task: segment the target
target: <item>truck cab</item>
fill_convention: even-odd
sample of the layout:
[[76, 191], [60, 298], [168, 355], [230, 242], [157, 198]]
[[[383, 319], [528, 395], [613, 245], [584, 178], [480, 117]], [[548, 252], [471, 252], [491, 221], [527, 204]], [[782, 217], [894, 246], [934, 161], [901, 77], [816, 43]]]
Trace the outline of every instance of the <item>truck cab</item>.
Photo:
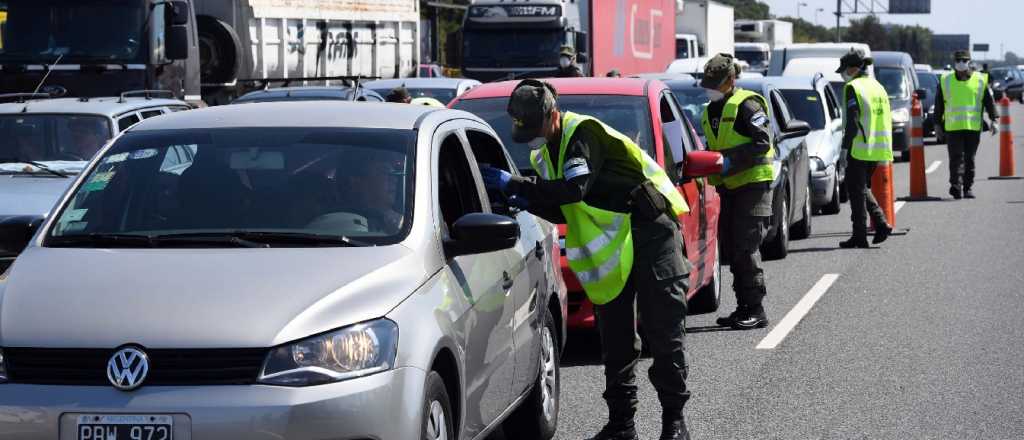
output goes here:
[[699, 44], [696, 34], [676, 34], [676, 59], [685, 59], [696, 58], [700, 56]]

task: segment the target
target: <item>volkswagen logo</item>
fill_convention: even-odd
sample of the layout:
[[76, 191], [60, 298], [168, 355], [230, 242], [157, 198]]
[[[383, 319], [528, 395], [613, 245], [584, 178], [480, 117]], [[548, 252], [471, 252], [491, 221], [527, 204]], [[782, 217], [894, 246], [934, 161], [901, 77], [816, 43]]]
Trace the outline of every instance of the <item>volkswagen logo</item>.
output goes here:
[[114, 387], [124, 391], [129, 391], [138, 388], [143, 382], [148, 374], [149, 362], [147, 355], [139, 349], [130, 347], [126, 347], [119, 350], [111, 357], [107, 364], [107, 377]]

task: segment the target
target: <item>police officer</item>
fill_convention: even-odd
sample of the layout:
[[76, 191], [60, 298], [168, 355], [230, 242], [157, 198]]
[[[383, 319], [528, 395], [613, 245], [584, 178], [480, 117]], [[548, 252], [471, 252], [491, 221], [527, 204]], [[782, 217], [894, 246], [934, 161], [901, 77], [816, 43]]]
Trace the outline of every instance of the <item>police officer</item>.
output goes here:
[[997, 129], [998, 115], [989, 88], [988, 75], [969, 71], [970, 57], [967, 51], [960, 50], [955, 53], [955, 72], [944, 74], [941, 78], [935, 105], [935, 121], [942, 121], [941, 128], [945, 130], [949, 155], [950, 195], [955, 199], [976, 197], [972, 190], [975, 174], [975, 157], [980, 141], [980, 133], [984, 127], [982, 106], [990, 118], [989, 127], [994, 133]]
[[575, 50], [570, 46], [561, 46], [559, 57], [559, 69], [556, 77], [583, 77], [584, 75], [582, 70], [577, 63], [577, 58]]
[[567, 225], [565, 248], [570, 267], [596, 307], [606, 379], [604, 397], [609, 409], [609, 423], [592, 439], [601, 440], [636, 440], [634, 417], [638, 403], [634, 372], [641, 346], [636, 327], [638, 309], [654, 360], [649, 374], [663, 409], [661, 440], [689, 439], [682, 409], [690, 396], [686, 386], [687, 368], [684, 351], [684, 324], [689, 267], [677, 218], [688, 211], [688, 205], [662, 168], [629, 138], [593, 117], [560, 111], [556, 104], [557, 93], [549, 83], [525, 79], [514, 89], [507, 111], [513, 119], [513, 140], [531, 145], [531, 164], [539, 177], [521, 178], [497, 169], [482, 166], [481, 172], [489, 190], [497, 190], [508, 196], [511, 204], [522, 207], [550, 221]]
[[717, 187], [721, 198], [721, 211], [718, 225], [720, 245], [734, 278], [733, 286], [737, 300], [737, 308], [730, 316], [717, 319], [719, 325], [744, 330], [765, 327], [768, 321], [762, 302], [766, 292], [763, 271], [760, 266], [759, 248], [765, 237], [772, 211], [773, 200], [771, 187], [774, 177], [772, 162], [775, 152], [769, 129], [768, 105], [766, 99], [756, 93], [734, 86], [741, 68], [730, 54], [718, 54], [706, 64], [701, 86], [706, 89], [711, 101], [703, 115], [702, 122], [710, 150], [721, 152], [724, 158], [723, 175], [709, 177], [709, 182]]
[[837, 70], [846, 82], [844, 89], [844, 100], [846, 108], [842, 147], [847, 153], [846, 183], [851, 207], [852, 237], [840, 243], [840, 248], [868, 248], [866, 219], [869, 214], [875, 225], [875, 232], [872, 242], [876, 244], [884, 242], [893, 231], [870, 189], [872, 177], [879, 163], [893, 161], [892, 146], [892, 118], [888, 93], [878, 81], [867, 75], [866, 68], [872, 64], [872, 60], [864, 55], [861, 50], [852, 49], [840, 59], [840, 66]]

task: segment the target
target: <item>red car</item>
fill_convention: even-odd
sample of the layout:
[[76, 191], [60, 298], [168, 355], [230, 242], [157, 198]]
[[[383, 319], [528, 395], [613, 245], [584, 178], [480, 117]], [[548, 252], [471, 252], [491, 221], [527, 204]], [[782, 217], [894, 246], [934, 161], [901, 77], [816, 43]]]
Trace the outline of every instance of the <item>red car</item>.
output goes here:
[[[671, 91], [661, 81], [629, 78], [567, 78], [548, 80], [559, 92], [558, 102], [560, 110], [593, 116], [631, 138], [664, 167], [672, 152], [667, 133], [679, 133], [686, 153], [705, 149], [690, 120], [679, 107]], [[690, 290], [687, 294], [690, 314], [712, 313], [718, 309], [721, 286], [721, 271], [718, 252], [717, 225], [720, 209], [719, 197], [714, 187], [707, 184], [705, 178], [689, 178], [677, 187], [690, 205], [691, 212], [681, 217], [687, 254], [693, 268], [690, 275]], [[453, 108], [468, 111], [487, 121], [498, 133], [523, 175], [536, 175], [529, 163], [529, 146], [511, 142], [512, 121], [506, 112], [507, 102], [517, 81], [509, 81], [481, 85], [462, 95], [449, 105]], [[586, 329], [595, 327], [593, 307], [570, 269], [563, 253], [561, 260], [562, 269], [569, 292], [568, 324], [569, 328]], [[678, 181], [675, 167], [668, 167], [669, 175]], [[560, 232], [564, 235], [564, 225], [560, 225]]]

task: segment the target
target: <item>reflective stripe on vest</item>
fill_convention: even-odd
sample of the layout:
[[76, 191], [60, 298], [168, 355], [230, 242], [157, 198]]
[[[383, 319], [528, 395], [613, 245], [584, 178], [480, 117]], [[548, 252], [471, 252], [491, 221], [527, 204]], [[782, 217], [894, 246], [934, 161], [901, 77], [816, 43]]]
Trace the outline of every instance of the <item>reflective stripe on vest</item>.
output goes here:
[[[569, 266], [580, 282], [591, 301], [596, 304], [605, 304], [618, 296], [628, 279], [633, 263], [633, 249], [631, 229], [631, 215], [597, 208], [581, 202], [560, 206], [567, 223], [565, 245]], [[629, 138], [591, 117], [565, 112], [562, 121], [562, 137], [557, 161], [552, 161], [547, 144], [531, 152], [530, 158], [532, 167], [543, 180], [563, 179], [566, 150], [574, 132], [583, 122], [591, 121], [601, 128], [600, 136], [604, 147], [616, 149], [613, 154], [627, 158], [644, 174], [667, 199], [677, 216], [689, 212], [685, 200], [660, 166]]]
[[946, 131], [960, 131], [965, 130], [978, 131], [982, 130], [983, 102], [984, 92], [987, 88], [987, 77], [975, 71], [966, 81], [960, 81], [955, 78], [955, 73], [948, 73], [942, 76], [941, 81], [945, 109], [944, 118], [944, 127]]
[[[850, 154], [856, 159], [864, 161], [880, 162], [893, 160], [892, 147], [892, 115], [888, 93], [878, 81], [868, 76], [859, 76], [848, 83], [854, 90], [860, 111], [859, 126], [852, 128], [858, 131], [852, 143]], [[844, 86], [844, 102], [848, 102], [849, 98], [845, 94], [847, 90]]]
[[[752, 139], [737, 132], [734, 128], [735, 121], [738, 115], [740, 105], [749, 98], [756, 98], [767, 115], [769, 107], [767, 101], [764, 97], [751, 91], [737, 88], [729, 99], [724, 104], [719, 125], [717, 132], [711, 129], [708, 112], [704, 112], [701, 122], [711, 150], [720, 152], [751, 143]], [[757, 157], [760, 163], [740, 172], [723, 177], [716, 175], [709, 176], [709, 183], [718, 186], [723, 185], [729, 189], [734, 189], [748, 184], [760, 182], [773, 182], [775, 177], [771, 159], [775, 156], [774, 140], [771, 149], [766, 153]]]

